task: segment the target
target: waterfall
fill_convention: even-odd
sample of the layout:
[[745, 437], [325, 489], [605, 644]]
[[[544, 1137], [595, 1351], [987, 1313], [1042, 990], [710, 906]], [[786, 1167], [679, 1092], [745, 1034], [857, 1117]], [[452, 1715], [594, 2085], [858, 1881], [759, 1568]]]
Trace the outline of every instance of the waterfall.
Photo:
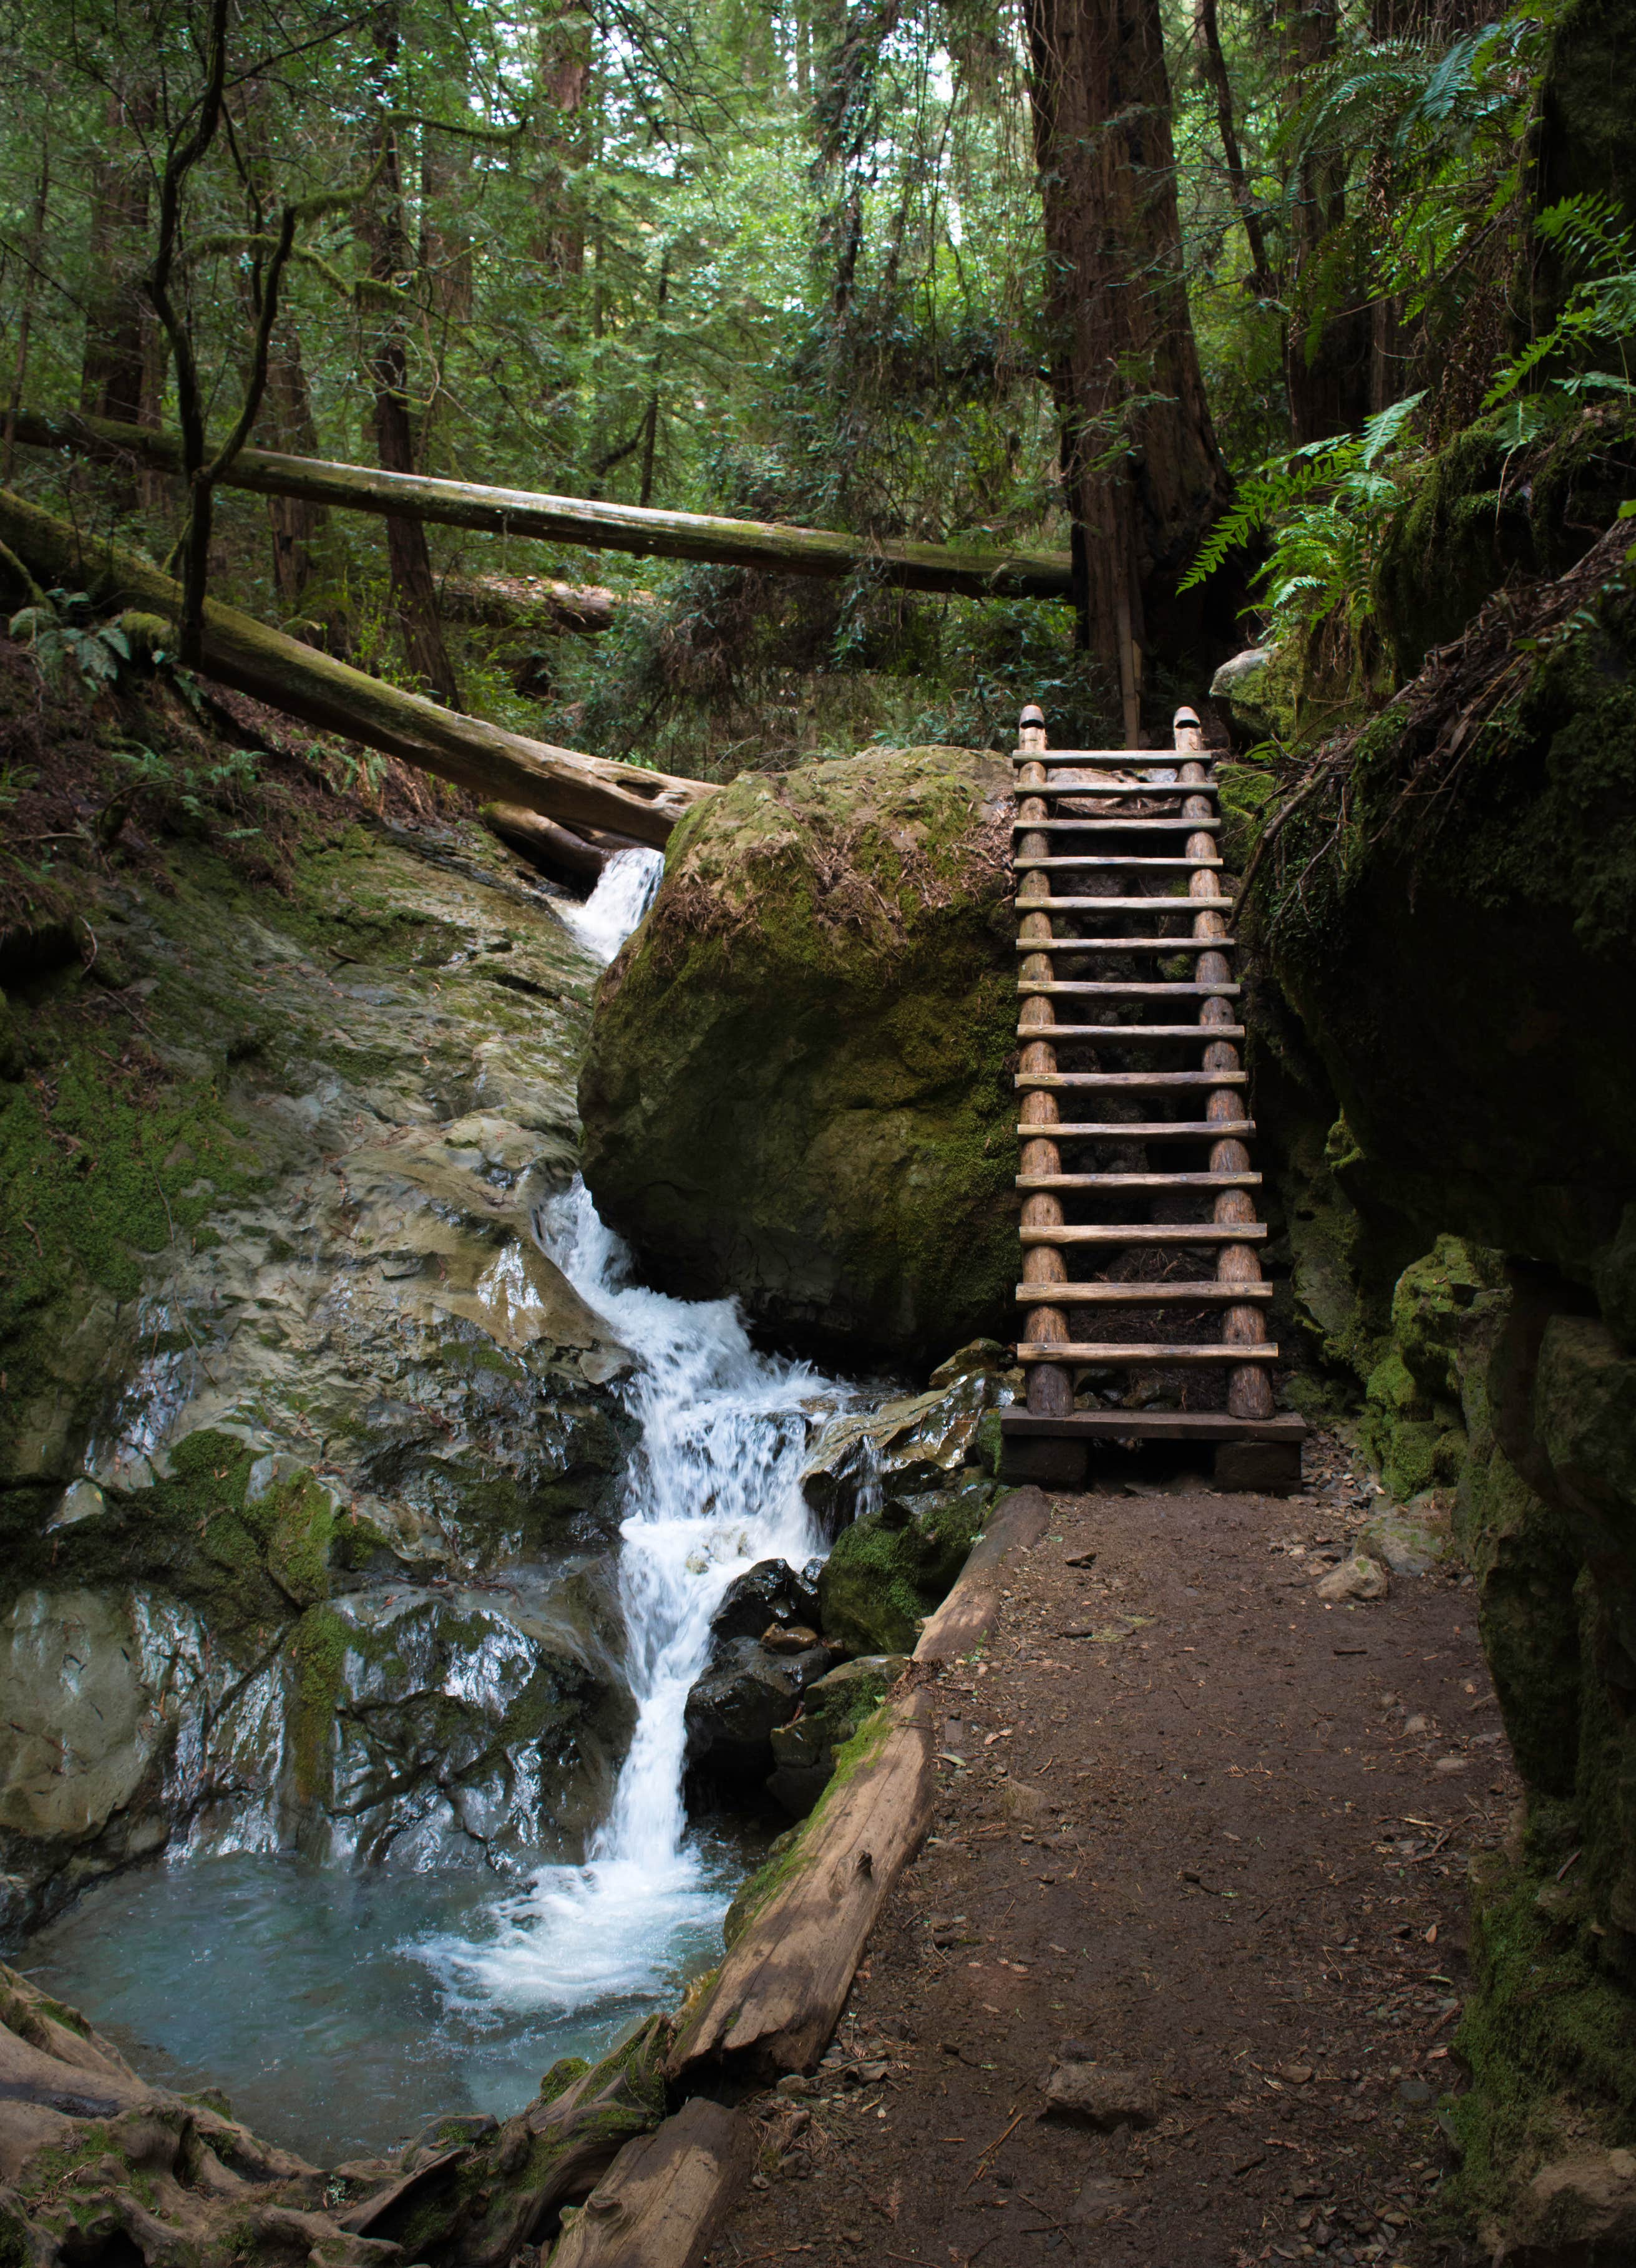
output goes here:
[[[756, 1353], [733, 1301], [682, 1302], [634, 1282], [627, 1250], [600, 1219], [578, 1181], [535, 1216], [542, 1246], [642, 1365], [625, 1390], [640, 1436], [628, 1474], [618, 1580], [637, 1727], [608, 1812], [580, 1866], [547, 1865], [482, 1939], [430, 1938], [412, 1948], [468, 2009], [629, 2012], [668, 1988], [714, 1951], [736, 1871], [726, 1855], [689, 1830], [682, 1797], [686, 1696], [707, 1660], [711, 1616], [732, 1580], [758, 1561], [777, 1557], [800, 1568], [820, 1543], [799, 1486], [810, 1418], [844, 1408], [855, 1394], [805, 1365]], [[662, 864], [656, 853], [629, 852], [614, 858], [574, 924], [590, 947], [609, 960], [651, 899]]]
[[663, 854], [655, 850], [634, 849], [615, 853], [606, 864], [593, 890], [584, 904], [563, 909], [564, 921], [594, 959], [608, 963], [644, 916], [656, 894], [664, 869]]

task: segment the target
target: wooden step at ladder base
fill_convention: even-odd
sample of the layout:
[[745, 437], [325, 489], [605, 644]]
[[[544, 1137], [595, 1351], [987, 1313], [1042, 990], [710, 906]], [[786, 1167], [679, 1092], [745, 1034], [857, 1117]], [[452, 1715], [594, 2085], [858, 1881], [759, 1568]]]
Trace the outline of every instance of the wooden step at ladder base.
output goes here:
[[[1003, 1475], [1067, 1488], [1082, 1483], [1091, 1447], [1108, 1456], [1141, 1443], [1211, 1447], [1220, 1487], [1298, 1487], [1303, 1420], [1275, 1410], [1269, 1380], [1280, 1354], [1265, 1325], [1274, 1292], [1258, 1257], [1269, 1237], [1250, 1195], [1263, 1184], [1244, 1154], [1256, 1128], [1244, 1111], [1246, 1023], [1223, 1020], [1242, 995], [1227, 959], [1237, 948], [1227, 920], [1237, 904], [1220, 851], [1220, 793], [1195, 714], [1179, 711], [1173, 750], [1046, 750], [1043, 716], [1025, 710], [1014, 757], [1013, 849], [1019, 964], [1019, 1136], [1029, 1169], [1016, 1175], [1025, 1215], [1019, 1239], [1028, 1259], [1014, 1296], [1025, 1313], [1017, 1353], [1028, 1378], [1028, 1406], [1002, 1412]], [[1072, 1106], [1117, 1109], [1125, 1098], [1201, 1114], [1169, 1118], [1058, 1120]], [[1143, 1150], [1179, 1142], [1208, 1145], [1208, 1154], [1173, 1173], [1146, 1170]], [[1109, 1279], [1094, 1272], [1112, 1256], [1151, 1255], [1145, 1272]], [[1109, 1406], [1109, 1374], [1139, 1383], [1140, 1410]], [[1168, 1212], [1211, 1218], [1083, 1219], [1085, 1209], [1145, 1215], [1157, 1194]], [[1109, 1014], [1113, 1002], [1182, 1022], [1068, 1021]], [[1175, 1061], [1178, 1042], [1198, 1047], [1198, 1069], [1136, 1067]], [[1077, 1061], [1131, 1068], [1065, 1068], [1059, 1049], [1096, 1049]], [[1114, 1149], [1110, 1170], [1076, 1148], [1087, 1143]], [[1099, 1320], [1125, 1338], [1080, 1338]], [[1180, 1408], [1153, 1410], [1154, 1388]], [[1063, 1281], [1078, 1253], [1080, 1280]]]
[[1033, 1307], [1040, 1305], [1043, 1287], [1053, 1305], [1094, 1306], [1132, 1307], [1185, 1304], [1248, 1305], [1271, 1300], [1275, 1286], [1267, 1283], [1170, 1280], [1122, 1282], [1054, 1282], [1044, 1287], [1038, 1284], [1019, 1284], [1013, 1296], [1019, 1303]]

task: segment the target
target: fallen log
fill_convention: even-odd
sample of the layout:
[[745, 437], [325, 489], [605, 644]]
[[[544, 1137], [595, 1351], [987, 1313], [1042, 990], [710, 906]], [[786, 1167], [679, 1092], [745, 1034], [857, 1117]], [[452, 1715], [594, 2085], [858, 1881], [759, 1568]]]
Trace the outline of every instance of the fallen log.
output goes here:
[[547, 578], [489, 573], [466, 576], [446, 575], [438, 585], [439, 607], [446, 619], [526, 635], [599, 635], [612, 627], [620, 607], [637, 603], [636, 600], [601, 585], [571, 584]]
[[[662, 847], [678, 818], [717, 790], [712, 786], [537, 742], [389, 685], [254, 620], [237, 608], [212, 600], [206, 602], [202, 668], [204, 674], [285, 713], [391, 755], [496, 801], [540, 812], [560, 821], [610, 828], [652, 846]], [[98, 540], [8, 491], [0, 490], [0, 539], [43, 586], [83, 589], [99, 603], [151, 613], [170, 626], [181, 617], [181, 585], [130, 552]]]
[[701, 2096], [694, 2098], [650, 2135], [625, 2145], [609, 2172], [571, 2220], [565, 2212], [564, 2233], [550, 2258], [550, 2268], [697, 2268], [752, 2167], [756, 2149], [753, 2130], [744, 2116]]
[[[446, 525], [589, 549], [741, 565], [773, 572], [844, 579], [863, 569], [899, 587], [977, 596], [1005, 595], [1068, 600], [1072, 596], [1072, 563], [1067, 552], [986, 552], [896, 539], [881, 540], [806, 527], [660, 510], [401, 474], [246, 447], [220, 477], [220, 485], [342, 509], [416, 518]], [[32, 446], [129, 459], [175, 474], [182, 468], [179, 438], [135, 425], [76, 414], [53, 417], [19, 409], [14, 422], [17, 439]]]
[[499, 840], [534, 862], [561, 869], [577, 876], [598, 880], [612, 853], [542, 814], [513, 804], [489, 803], [478, 814], [484, 826]]
[[[862, 1728], [791, 1852], [769, 1871], [768, 1889], [694, 2011], [683, 2021], [666, 2067], [672, 2086], [700, 2086], [710, 2069], [761, 2080], [814, 2067], [839, 2018], [863, 1951], [881, 1907], [929, 1828], [935, 1799], [933, 1692], [905, 1680]], [[928, 1624], [917, 1648], [917, 1667], [950, 1659], [953, 1646], [969, 1652], [991, 1625], [999, 1604], [999, 1571], [1011, 1553], [1031, 1546], [1043, 1531], [1050, 1507], [1040, 1490], [1024, 1487], [1002, 1499], [948, 1599]]]

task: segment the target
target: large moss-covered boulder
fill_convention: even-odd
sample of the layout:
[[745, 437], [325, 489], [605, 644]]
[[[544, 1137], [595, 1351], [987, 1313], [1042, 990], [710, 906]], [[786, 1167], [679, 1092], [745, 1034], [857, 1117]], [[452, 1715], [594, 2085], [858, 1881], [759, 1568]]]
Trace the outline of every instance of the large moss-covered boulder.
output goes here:
[[982, 1331], [1009, 1336], [1015, 1274], [1014, 920], [1006, 902], [1009, 768], [968, 750], [877, 750], [781, 774], [743, 776], [678, 828], [653, 909], [604, 977], [580, 1088], [585, 1175], [604, 1218], [633, 1244], [649, 1276], [685, 1296], [737, 1294], [757, 1321], [787, 1337], [923, 1359]]

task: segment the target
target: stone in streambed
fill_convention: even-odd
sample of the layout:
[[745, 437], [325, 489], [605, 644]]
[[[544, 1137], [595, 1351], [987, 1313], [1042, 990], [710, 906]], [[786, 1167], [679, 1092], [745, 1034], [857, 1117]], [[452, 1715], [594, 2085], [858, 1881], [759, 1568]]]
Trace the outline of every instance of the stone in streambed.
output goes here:
[[732, 1638], [763, 1638], [770, 1625], [784, 1631], [816, 1625], [820, 1615], [817, 1592], [804, 1572], [799, 1573], [782, 1559], [769, 1559], [755, 1564], [727, 1587], [711, 1618], [711, 1630], [712, 1648]]
[[689, 1297], [737, 1294], [755, 1320], [784, 1336], [925, 1361], [957, 1336], [1009, 1332], [1015, 1273], [1014, 920], [1007, 908], [1010, 766], [973, 751], [939, 747], [873, 751], [777, 775], [748, 772], [688, 815], [671, 837], [664, 880], [646, 920], [603, 977], [579, 1092], [586, 1177], [604, 1218], [631, 1243], [653, 1281]]
[[772, 1733], [793, 1715], [805, 1689], [824, 1675], [835, 1657], [821, 1645], [801, 1654], [774, 1656], [754, 1639], [733, 1638], [716, 1651], [707, 1669], [690, 1690], [686, 1705], [689, 1769], [730, 1799], [747, 1802], [757, 1795], [773, 1766]]

